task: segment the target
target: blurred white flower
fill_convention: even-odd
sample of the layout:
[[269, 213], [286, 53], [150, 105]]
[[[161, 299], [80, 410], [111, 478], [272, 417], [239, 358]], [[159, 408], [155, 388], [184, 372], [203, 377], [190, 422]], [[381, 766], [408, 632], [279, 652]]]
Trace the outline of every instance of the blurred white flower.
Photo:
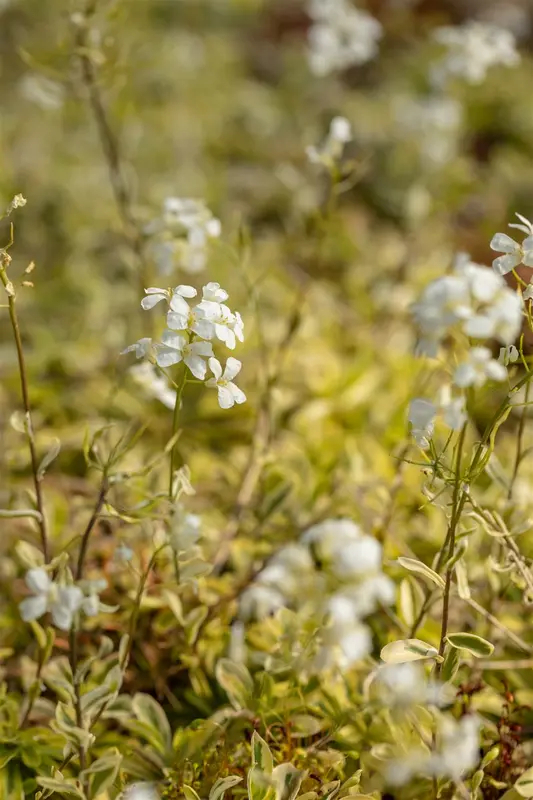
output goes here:
[[349, 579], [358, 576], [362, 576], [370, 572], [376, 571], [380, 568], [381, 564], [382, 549], [380, 543], [375, 539], [367, 535], [363, 535], [356, 540], [347, 545], [341, 544], [334, 549], [331, 566], [333, 573], [341, 579]]
[[151, 397], [158, 400], [169, 409], [174, 409], [176, 398], [176, 392], [169, 384], [167, 380], [163, 375], [159, 375], [154, 366], [148, 362], [142, 362], [131, 367], [129, 371], [133, 378], [147, 393]]
[[242, 593], [239, 602], [239, 611], [240, 617], [244, 620], [250, 620], [255, 619], [260, 620], [273, 614], [281, 608], [285, 607], [287, 603], [285, 597], [280, 591], [273, 587], [256, 583], [251, 586]]
[[493, 358], [490, 350], [485, 347], [472, 347], [469, 352], [467, 361], [460, 364], [455, 371], [453, 380], [455, 385], [461, 388], [466, 388], [471, 386], [482, 387], [487, 379], [498, 381], [505, 381], [507, 378], [507, 371], [505, 367]]
[[142, 338], [133, 344], [125, 348], [120, 354], [123, 355], [130, 352], [134, 352], [137, 359], [140, 359], [150, 354], [152, 345], [152, 341], [151, 338], [144, 337], [146, 338]]
[[107, 581], [104, 579], [98, 579], [94, 580], [88, 580], [80, 581], [79, 585], [84, 594], [84, 598], [81, 604], [81, 608], [85, 615], [90, 617], [95, 616], [101, 611], [105, 611], [108, 607], [102, 604], [100, 600], [99, 594], [107, 588]]
[[301, 541], [302, 543], [310, 546], [312, 551], [320, 561], [330, 560], [338, 549], [350, 544], [361, 536], [361, 530], [359, 526], [351, 520], [342, 519], [329, 519], [314, 525], [309, 528], [302, 534]]
[[64, 102], [64, 89], [61, 84], [46, 77], [46, 76], [34, 73], [26, 75], [20, 82], [20, 92], [24, 98], [44, 110], [57, 110], [61, 108]]
[[341, 158], [345, 144], [351, 140], [352, 136], [351, 126], [348, 120], [343, 117], [335, 117], [331, 122], [329, 132], [324, 142], [321, 146], [310, 146], [306, 147], [306, 153], [308, 158], [311, 163], [323, 165], [326, 169], [331, 169]]
[[214, 355], [211, 343], [207, 341], [196, 340], [191, 342], [184, 336], [169, 330], [165, 330], [162, 336], [162, 342], [156, 346], [156, 362], [161, 368], [166, 368], [183, 361], [195, 377], [200, 380], [204, 380], [207, 370], [206, 359]]
[[27, 572], [25, 581], [33, 596], [26, 598], [18, 605], [22, 619], [26, 622], [37, 620], [47, 612], [50, 612], [55, 625], [62, 630], [68, 630], [72, 627], [74, 616], [81, 607], [83, 600], [83, 592], [78, 586], [64, 586], [54, 583], [43, 568], [33, 568]]
[[386, 664], [378, 668], [376, 676], [376, 684], [379, 690], [380, 698], [386, 705], [403, 707], [415, 704], [432, 705], [439, 707], [450, 704], [455, 699], [455, 689], [451, 687], [446, 688], [444, 684], [428, 681], [423, 667], [419, 663], [408, 662], [399, 664]]
[[310, 69], [315, 75], [322, 76], [367, 62], [377, 55], [379, 41], [382, 35], [382, 26], [375, 18], [365, 11], [356, 8], [346, 0], [312, 0], [308, 6], [309, 13], [314, 23], [310, 27], [308, 36]]
[[441, 94], [436, 94], [420, 98], [407, 95], [398, 97], [394, 103], [395, 116], [399, 131], [403, 136], [415, 141], [422, 157], [429, 165], [441, 166], [449, 161], [455, 155], [458, 144], [458, 136], [463, 116], [462, 105], [454, 98]]
[[511, 32], [500, 27], [473, 20], [470, 20], [458, 27], [442, 27], [435, 30], [435, 39], [447, 48], [447, 54], [434, 68], [432, 78], [437, 85], [442, 85], [449, 77], [459, 77], [472, 84], [479, 84], [484, 80], [489, 69], [497, 65], [512, 67], [519, 63], [520, 57], [516, 49], [516, 40]]
[[240, 404], [246, 402], [246, 394], [234, 384], [233, 380], [240, 371], [242, 366], [241, 362], [232, 357], [228, 357], [223, 373], [220, 362], [215, 358], [209, 358], [209, 367], [214, 377], [208, 379], [205, 383], [206, 387], [216, 388], [218, 392], [218, 401], [221, 408], [226, 409], [233, 407], [235, 403]]
[[422, 449], [427, 449], [429, 446], [429, 441], [433, 435], [435, 422], [437, 411], [435, 404], [430, 401], [420, 398], [414, 398], [410, 404], [408, 414], [408, 419], [412, 427], [411, 432], [418, 446]]
[[169, 536], [170, 544], [176, 553], [185, 552], [198, 542], [201, 534], [202, 520], [200, 516], [186, 512], [178, 505], [175, 509], [172, 518]]

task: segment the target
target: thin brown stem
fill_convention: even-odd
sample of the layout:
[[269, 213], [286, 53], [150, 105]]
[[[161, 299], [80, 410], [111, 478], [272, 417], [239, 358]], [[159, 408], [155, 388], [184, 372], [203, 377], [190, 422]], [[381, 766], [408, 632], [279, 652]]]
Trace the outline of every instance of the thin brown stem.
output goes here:
[[82, 536], [75, 575], [76, 582], [83, 578], [84, 565], [91, 534], [101, 512], [103, 506], [105, 502], [109, 486], [107, 476], [104, 472], [97, 500], [93, 511]]
[[16, 296], [14, 288], [8, 277], [6, 268], [10, 262], [10, 256], [3, 250], [0, 254], [0, 278], [5, 288], [8, 300], [9, 314], [16, 348], [20, 381], [22, 398], [25, 415], [25, 426], [28, 439], [36, 501], [36, 507], [39, 513], [38, 523], [40, 532], [41, 544], [45, 563], [49, 562], [50, 558], [49, 545], [49, 535], [41, 483], [43, 478], [39, 473], [39, 463], [35, 440], [29, 394], [29, 387], [24, 352], [16, 308]]
[[118, 140], [111, 123], [102, 97], [98, 81], [97, 71], [91, 56], [91, 47], [88, 40], [89, 22], [95, 11], [95, 3], [90, 0], [86, 6], [84, 17], [76, 27], [76, 46], [81, 68], [81, 79], [87, 93], [90, 108], [95, 121], [101, 146], [107, 166], [110, 184], [118, 212], [122, 222], [125, 234], [139, 268], [139, 279], [141, 292], [148, 284], [148, 269], [144, 253], [142, 236], [132, 208], [131, 192], [126, 178]]

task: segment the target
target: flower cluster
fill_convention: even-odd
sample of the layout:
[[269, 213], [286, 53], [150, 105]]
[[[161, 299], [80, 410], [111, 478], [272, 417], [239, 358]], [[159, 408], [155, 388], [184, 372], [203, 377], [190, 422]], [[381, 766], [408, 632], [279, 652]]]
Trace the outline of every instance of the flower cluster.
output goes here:
[[378, 668], [374, 681], [381, 702], [389, 708], [404, 708], [414, 705], [429, 705], [440, 707], [450, 704], [453, 700], [455, 695], [454, 689], [438, 682], [427, 680], [424, 668], [419, 663], [408, 662], [395, 664], [386, 664]]
[[[456, 261], [454, 273], [436, 280], [429, 284], [412, 310], [421, 336], [417, 349], [419, 354], [436, 357], [443, 340], [456, 329], [468, 337], [479, 341], [494, 339], [509, 347], [519, 334], [522, 324], [523, 302], [519, 295], [508, 287], [501, 275], [471, 261], [466, 254], [460, 254]], [[451, 385], [443, 386], [438, 403], [418, 398], [412, 401], [409, 411], [409, 418], [416, 443], [423, 448], [428, 448], [436, 418], [440, 414], [452, 430], [458, 430], [466, 420], [464, 395], [462, 391], [470, 387], [481, 387], [487, 380], [506, 381], [507, 371], [502, 359], [494, 359], [488, 347], [477, 344], [470, 348], [465, 359], [454, 369]]]
[[400, 786], [406, 784], [417, 774], [423, 774], [431, 777], [451, 779], [455, 782], [459, 782], [465, 774], [474, 768], [479, 763], [479, 737], [480, 721], [477, 716], [467, 715], [457, 721], [448, 716], [441, 716], [437, 744], [437, 748], [433, 751], [423, 749], [405, 754], [401, 758], [390, 763], [387, 772], [387, 778], [390, 785]]
[[101, 603], [99, 597], [99, 592], [107, 587], [106, 581], [80, 581], [78, 585], [65, 585], [54, 582], [43, 568], [31, 568], [26, 575], [25, 581], [32, 595], [22, 600], [19, 606], [22, 619], [26, 622], [37, 620], [49, 611], [55, 626], [66, 631], [71, 629], [76, 614], [81, 610], [87, 616], [95, 616], [101, 611], [106, 611], [111, 609]]
[[365, 63], [375, 57], [378, 51], [378, 42], [382, 35], [382, 25], [368, 13], [352, 6], [348, 0], [310, 0], [308, 8], [310, 17], [313, 21], [308, 35], [309, 47], [309, 64], [313, 73], [320, 76]]
[[395, 119], [401, 135], [410, 139], [415, 139], [422, 159], [430, 166], [440, 166], [448, 162], [455, 154], [459, 132], [463, 116], [463, 110], [461, 104], [454, 98], [437, 94], [422, 98], [415, 98], [407, 96], [399, 97], [394, 104]]
[[152, 255], [162, 275], [169, 275], [177, 265], [186, 272], [193, 274], [203, 271], [207, 263], [209, 240], [219, 237], [221, 232], [221, 222], [214, 217], [203, 201], [189, 198], [168, 197], [164, 202], [162, 216], [147, 226], [146, 232], [155, 236], [151, 246]]
[[320, 165], [328, 170], [333, 169], [340, 159], [344, 149], [345, 144], [349, 142], [352, 138], [352, 129], [349, 121], [343, 117], [338, 116], [332, 119], [327, 137], [321, 146], [310, 146], [306, 147], [306, 153], [310, 162], [314, 164]]
[[517, 51], [515, 38], [509, 30], [482, 22], [472, 20], [459, 27], [441, 27], [435, 33], [435, 39], [447, 49], [446, 54], [433, 70], [434, 81], [440, 85], [451, 77], [460, 77], [472, 84], [479, 84], [484, 80], [488, 70], [497, 65], [512, 67], [518, 64], [520, 57]]
[[317, 671], [337, 667], [346, 668], [369, 653], [372, 645], [371, 632], [362, 620], [382, 605], [388, 605], [394, 601], [394, 584], [381, 571], [382, 548], [377, 540], [362, 533], [359, 527], [349, 519], [332, 519], [313, 526], [302, 535], [300, 542], [286, 546], [274, 556], [252, 586], [241, 596], [240, 616], [261, 618], [284, 607], [292, 607], [308, 615], [318, 616], [323, 622], [312, 668]]
[[[150, 339], [144, 338], [126, 348], [122, 353], [133, 352], [140, 358], [153, 354], [156, 363], [162, 370], [183, 362], [195, 378], [204, 382], [206, 386], [217, 389], [219, 406], [226, 409], [246, 401], [246, 395], [232, 382], [241, 369], [241, 362], [232, 357], [228, 358], [224, 370], [214, 354], [212, 341], [218, 340], [233, 351], [237, 340], [244, 341], [244, 325], [239, 312], [232, 312], [225, 303], [229, 295], [218, 283], [210, 282], [203, 287], [201, 301], [191, 308], [187, 301], [197, 296], [196, 288], [186, 285], [180, 285], [173, 289], [151, 287], [145, 290], [146, 294], [141, 303], [143, 310], [149, 310], [163, 302], [166, 308], [166, 327], [159, 342], [153, 343]], [[208, 368], [213, 376], [205, 380]]]

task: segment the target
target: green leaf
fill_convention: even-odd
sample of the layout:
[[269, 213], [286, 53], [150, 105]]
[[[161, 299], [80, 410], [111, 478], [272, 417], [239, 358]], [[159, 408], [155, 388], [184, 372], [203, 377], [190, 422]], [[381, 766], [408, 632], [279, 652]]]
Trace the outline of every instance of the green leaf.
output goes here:
[[411, 628], [417, 618], [424, 601], [424, 592], [419, 582], [410, 577], [406, 577], [400, 582], [399, 591], [398, 606], [400, 615], [404, 622]]
[[290, 735], [294, 738], [303, 738], [313, 736], [325, 728], [325, 721], [309, 714], [296, 714], [291, 717], [291, 722]]
[[300, 770], [289, 763], [279, 764], [273, 771], [272, 776], [274, 782], [276, 794], [276, 800], [294, 800], [298, 793], [303, 779], [305, 775], [305, 771]]
[[245, 666], [224, 658], [218, 661], [215, 672], [217, 680], [220, 685], [226, 692], [231, 703], [236, 710], [242, 710], [251, 706], [254, 687], [253, 679]]
[[59, 439], [54, 438], [47, 452], [43, 458], [38, 468], [37, 473], [37, 478], [42, 479], [51, 463], [57, 458], [61, 449], [61, 444]]
[[494, 652], [494, 646], [486, 640], [474, 634], [460, 632], [460, 633], [449, 634], [445, 639], [453, 648], [464, 649], [476, 657], [489, 657]]
[[83, 780], [89, 777], [91, 790], [91, 797], [97, 797], [110, 787], [116, 781], [122, 761], [122, 754], [115, 748], [111, 748], [109, 752], [92, 763], [90, 767], [80, 773], [80, 779]]
[[442, 577], [424, 563], [415, 559], [404, 557], [399, 557], [397, 560], [399, 564], [410, 571], [420, 575], [441, 589], [445, 589], [445, 583]]
[[213, 786], [209, 794], [209, 800], [222, 800], [225, 792], [242, 781], [242, 777], [238, 776], [227, 776], [227, 777], [218, 779]]
[[252, 766], [267, 774], [271, 774], [273, 769], [273, 758], [270, 749], [267, 744], [257, 732], [253, 732], [251, 743], [252, 755]]
[[64, 779], [38, 777], [37, 782], [42, 788], [50, 790], [65, 798], [75, 798], [78, 800], [86, 800], [86, 797], [81, 788], [75, 785], [73, 781]]
[[513, 787], [518, 794], [523, 798], [533, 798], [533, 767], [531, 767], [518, 778]]
[[448, 644], [445, 649], [444, 656], [444, 661], [441, 670], [441, 678], [444, 683], [452, 681], [458, 671], [460, 664], [460, 651], [454, 647]]
[[185, 622], [186, 640], [191, 646], [196, 641], [199, 631], [208, 614], [208, 610], [206, 606], [201, 606], [194, 609], [187, 615]]
[[138, 720], [146, 725], [153, 733], [156, 740], [152, 739], [160, 753], [164, 754], [170, 751], [172, 747], [172, 734], [169, 722], [162, 708], [156, 700], [147, 694], [137, 693], [134, 697], [132, 703], [133, 710]]
[[381, 659], [386, 663], [402, 663], [430, 658], [435, 658], [438, 654], [438, 650], [431, 645], [418, 639], [407, 639], [405, 640], [400, 640], [387, 644], [381, 651]]
[[200, 800], [199, 796], [193, 788], [188, 785], [184, 784], [182, 787], [183, 793], [186, 799], [187, 800]]
[[469, 600], [471, 596], [466, 565], [463, 559], [460, 559], [455, 565], [455, 571], [457, 582], [457, 588], [460, 599]]

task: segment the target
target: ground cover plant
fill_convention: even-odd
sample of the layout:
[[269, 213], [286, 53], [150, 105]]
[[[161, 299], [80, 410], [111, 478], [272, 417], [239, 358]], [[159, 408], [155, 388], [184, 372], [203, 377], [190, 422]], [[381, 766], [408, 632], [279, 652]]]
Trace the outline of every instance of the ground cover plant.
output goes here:
[[530, 102], [532, 8], [525, 2], [422, 0], [4, 0], [0, 2], [1, 110], [0, 131], [0, 375], [0, 798], [103, 800], [334, 800], [533, 798], [533, 464], [531, 418], [533, 308], [533, 110]]

